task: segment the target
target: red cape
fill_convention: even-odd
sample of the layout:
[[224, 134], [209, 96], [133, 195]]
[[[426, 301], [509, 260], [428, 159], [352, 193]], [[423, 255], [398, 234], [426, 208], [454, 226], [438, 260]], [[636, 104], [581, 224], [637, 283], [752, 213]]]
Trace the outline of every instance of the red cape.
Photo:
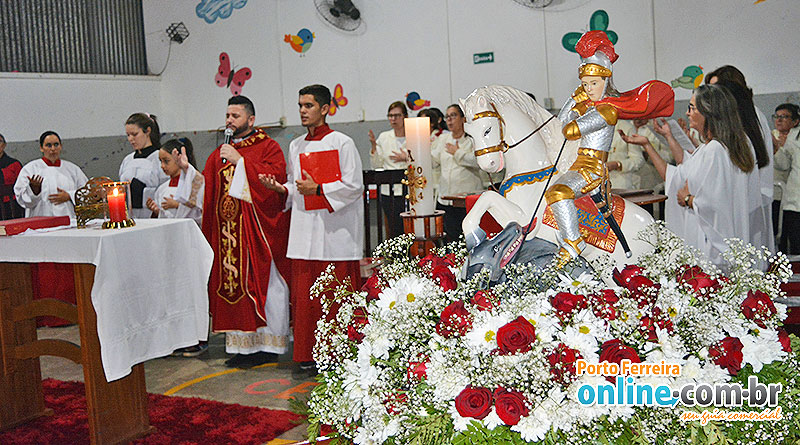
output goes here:
[[242, 141], [233, 145], [243, 157], [253, 204], [229, 196], [227, 192], [233, 177], [234, 165], [221, 162], [218, 148], [211, 153], [204, 167], [205, 191], [202, 230], [215, 253], [209, 284], [210, 311], [213, 318], [212, 331], [227, 331], [234, 330], [250, 332], [267, 325], [264, 306], [266, 302], [270, 276], [270, 264], [273, 259], [280, 273], [288, 283], [290, 275], [290, 264], [286, 257], [290, 214], [283, 212], [285, 196], [266, 189], [258, 180], [258, 174], [273, 174], [281, 184], [287, 181], [285, 158], [279, 144], [258, 129], [254, 134]]
[[618, 118], [627, 120], [638, 119], [651, 119], [659, 117], [667, 117], [672, 115], [674, 111], [674, 91], [670, 86], [663, 82], [656, 80], [652, 80], [635, 89], [623, 93], [618, 97], [606, 97], [596, 103], [607, 103], [618, 109]]

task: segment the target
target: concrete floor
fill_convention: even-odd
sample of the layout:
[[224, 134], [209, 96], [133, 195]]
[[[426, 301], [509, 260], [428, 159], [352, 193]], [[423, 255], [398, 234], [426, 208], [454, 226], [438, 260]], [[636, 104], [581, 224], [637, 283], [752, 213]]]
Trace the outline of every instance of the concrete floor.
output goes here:
[[[290, 399], [295, 396], [299, 398], [306, 397], [315, 384], [313, 378], [297, 369], [291, 359], [291, 350], [280, 357], [278, 364], [269, 364], [247, 370], [241, 370], [226, 367], [223, 362], [229, 357], [224, 351], [224, 334], [214, 334], [209, 338], [209, 351], [196, 358], [166, 357], [148, 361], [144, 363], [147, 392], [188, 397], [196, 397], [230, 403], [274, 409], [290, 410]], [[83, 381], [82, 367], [64, 358], [44, 356], [40, 360], [43, 378], [52, 378], [65, 381]], [[80, 343], [77, 325], [57, 328], [38, 328], [38, 338], [55, 338]], [[302, 424], [271, 441], [268, 445], [283, 445], [306, 439], [306, 424]]]

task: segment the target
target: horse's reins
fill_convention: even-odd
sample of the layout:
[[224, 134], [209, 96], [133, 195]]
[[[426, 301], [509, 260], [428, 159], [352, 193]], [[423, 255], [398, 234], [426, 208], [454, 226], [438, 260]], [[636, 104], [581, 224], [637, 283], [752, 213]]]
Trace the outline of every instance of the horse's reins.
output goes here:
[[[504, 141], [504, 121], [493, 103], [491, 104], [493, 111], [485, 111], [477, 113], [473, 116], [473, 121], [480, 118], [491, 117], [498, 119], [500, 136], [500, 143], [496, 145], [475, 151], [476, 157], [486, 154], [500, 151], [504, 153], [510, 149], [515, 147], [522, 143], [539, 131], [557, 116], [552, 116], [526, 136], [513, 144], [509, 145]], [[555, 162], [545, 184], [544, 190], [546, 191], [555, 172], [567, 140], [565, 139], [560, 149]], [[545, 193], [542, 193], [535, 209], [528, 224], [524, 227], [525, 235], [529, 234], [533, 227], [532, 226]], [[489, 176], [491, 185], [491, 176]]]

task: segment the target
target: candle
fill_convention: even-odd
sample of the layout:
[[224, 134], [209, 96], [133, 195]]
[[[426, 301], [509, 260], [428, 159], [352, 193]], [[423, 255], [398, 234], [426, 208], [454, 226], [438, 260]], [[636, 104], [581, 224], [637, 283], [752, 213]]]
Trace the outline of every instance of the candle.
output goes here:
[[411, 169], [407, 170], [409, 193], [409, 200], [411, 204], [412, 213], [419, 216], [434, 214], [435, 204], [433, 193], [431, 152], [430, 147], [430, 119], [426, 117], [404, 118], [406, 141], [406, 147], [411, 153]]
[[126, 195], [123, 191], [121, 194], [118, 188], [114, 186], [113, 192], [107, 195], [109, 214], [111, 222], [121, 222], [127, 219], [126, 202]]

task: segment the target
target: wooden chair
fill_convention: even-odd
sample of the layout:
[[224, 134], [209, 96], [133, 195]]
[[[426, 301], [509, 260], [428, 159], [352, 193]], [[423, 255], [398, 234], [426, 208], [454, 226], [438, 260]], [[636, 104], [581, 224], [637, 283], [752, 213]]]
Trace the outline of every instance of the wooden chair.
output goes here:
[[[363, 180], [365, 189], [364, 210], [364, 223], [365, 243], [364, 258], [371, 257], [372, 249], [386, 239], [387, 228], [385, 226], [381, 203], [382, 199], [381, 190], [381, 185], [390, 185], [389, 190], [390, 199], [395, 196], [393, 185], [400, 184], [405, 177], [405, 169], [398, 169], [394, 170], [367, 170], [363, 171]], [[375, 212], [377, 242], [374, 247], [372, 244], [372, 218], [370, 214], [370, 203], [374, 201], [376, 203], [374, 212]], [[371, 184], [376, 186], [374, 198], [370, 189]], [[403, 185], [402, 189], [403, 197], [407, 192], [407, 186]], [[407, 210], [408, 205], [407, 202], [404, 210]]]

